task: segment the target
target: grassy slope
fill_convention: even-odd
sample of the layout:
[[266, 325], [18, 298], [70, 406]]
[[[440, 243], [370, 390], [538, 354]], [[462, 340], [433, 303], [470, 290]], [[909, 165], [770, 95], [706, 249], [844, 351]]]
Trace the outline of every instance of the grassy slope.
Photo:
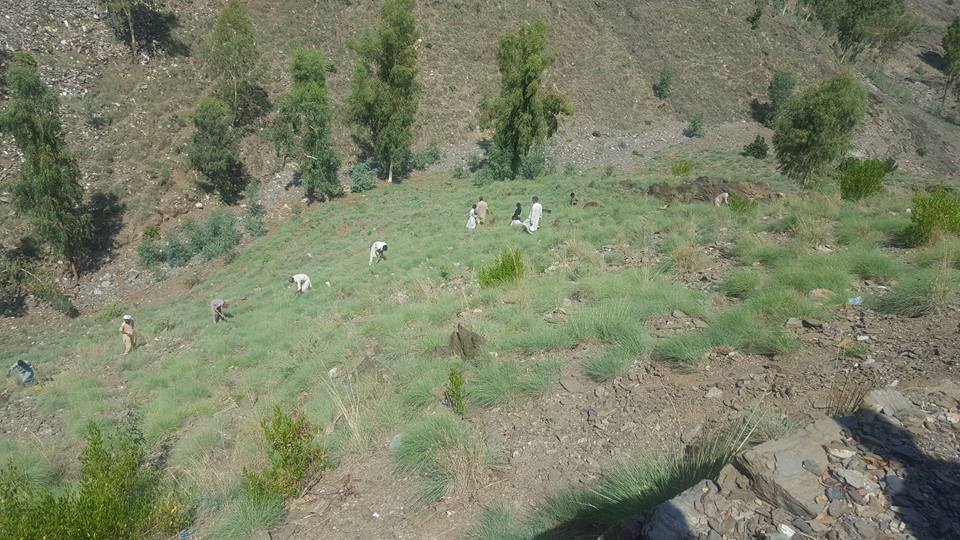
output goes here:
[[[843, 300], [853, 278], [839, 266], [849, 260], [850, 273], [896, 273], [886, 254], [872, 252], [907, 222], [903, 216], [891, 220], [890, 211], [908, 206], [908, 196], [899, 190], [855, 207], [830, 194], [808, 194], [762, 205], [755, 215], [742, 217], [710, 205], [663, 205], [642, 195], [641, 186], [668, 178], [669, 161], [657, 156], [638, 171], [501, 183], [481, 189], [436, 173], [315, 207], [253, 244], [182, 297], [127, 306], [148, 343], [126, 358], [121, 357], [116, 322], [90, 315], [66, 324], [57, 334], [25, 334], [5, 342], [0, 352], [5, 362], [25, 354], [50, 382], [37, 397], [41, 411], [59, 420], [67, 436], [40, 445], [28, 436], [0, 444], [0, 461], [25, 462], [38, 478], [53, 479], [70, 471], [69, 461], [86, 421], [113, 422], [132, 406], [142, 409], [148, 440], [172, 443], [169, 466], [195, 493], [205, 523], [226, 508], [230, 527], [244, 514], [238, 488], [240, 470], [263, 462], [258, 421], [276, 403], [302, 410], [329, 434], [326, 440], [337, 456], [364, 453], [418, 417], [441, 408], [439, 398], [449, 368], [461, 364], [441, 351], [457, 321], [464, 320], [485, 337], [498, 358], [485, 357], [467, 372], [468, 402], [474, 407], [513, 402], [549, 389], [563, 349], [579, 341], [601, 342], [601, 354], [582, 367], [596, 379], [615, 375], [651, 353], [667, 360], [695, 364], [711, 346], [727, 346], [760, 352], [791, 349], [780, 329], [786, 317], [824, 312], [798, 300], [815, 287], [830, 288]], [[717, 311], [714, 292], [705, 297], [675, 284], [652, 268], [620, 267], [622, 255], [638, 256], [645, 247], [660, 249], [664, 268], [672, 267], [672, 244], [706, 245], [731, 240], [739, 262], [760, 275], [737, 289], [745, 302]], [[768, 161], [760, 162], [728, 152], [714, 151], [692, 156], [704, 173], [757, 181], [792, 194]], [[475, 272], [507, 248], [522, 248], [530, 272], [518, 285], [497, 289], [478, 289]], [[676, 309], [707, 319], [712, 328], [657, 343], [645, 333], [641, 320]], [[531, 237], [505, 225], [514, 202], [528, 203], [530, 195], [539, 193], [549, 210], [542, 230]], [[490, 201], [494, 224], [469, 233], [464, 227], [468, 205], [480, 195]], [[858, 237], [856, 256], [819, 254], [813, 247], [845, 235]], [[232, 301], [230, 322], [213, 326], [206, 303], [217, 295]], [[375, 238], [390, 242], [389, 260], [369, 271], [367, 251]], [[565, 324], [550, 325], [542, 318], [570, 298], [582, 298]], [[311, 275], [316, 289], [296, 298], [286, 277], [302, 270]], [[564, 200], [571, 190], [600, 208], [567, 207]], [[935, 269], [944, 257], [935, 252], [920, 258]], [[814, 263], [823, 270], [808, 276], [797, 268]], [[614, 246], [619, 251], [604, 259], [600, 246]], [[335, 366], [339, 373], [332, 382], [325, 375]], [[871, 238], [855, 231], [881, 232]], [[503, 378], [526, 382], [502, 385]]]

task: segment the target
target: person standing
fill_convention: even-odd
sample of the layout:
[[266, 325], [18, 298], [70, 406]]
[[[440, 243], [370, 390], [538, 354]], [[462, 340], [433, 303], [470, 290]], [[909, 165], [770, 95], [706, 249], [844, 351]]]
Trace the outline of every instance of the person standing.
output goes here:
[[571, 192], [570, 197], [570, 205], [573, 206], [578, 204], [578, 200], [574, 192]]
[[488, 203], [480, 196], [479, 201], [476, 205], [476, 213], [478, 224], [482, 225], [486, 223], [486, 218], [488, 207]]
[[307, 290], [311, 288], [311, 282], [309, 277], [306, 274], [300, 273], [291, 277], [290, 281], [296, 284], [296, 293], [301, 294]]
[[476, 212], [477, 206], [475, 203], [471, 208], [468, 215], [468, 220], [465, 227], [469, 230], [474, 230], [477, 225], [477, 221]]
[[378, 264], [382, 260], [386, 260], [386, 254], [388, 247], [386, 243], [382, 241], [376, 241], [371, 245], [369, 262], [368, 266], [373, 264], [375, 260]]
[[222, 320], [226, 321], [226, 317], [223, 310], [227, 309], [229, 306], [228, 302], [220, 298], [216, 298], [210, 302], [210, 306], [211, 312], [213, 316], [213, 320], [215, 324]]
[[123, 354], [126, 355], [133, 349], [135, 345], [134, 322], [132, 316], [128, 314], [124, 314], [122, 318], [122, 323], [119, 330], [122, 337], [124, 348]]
[[533, 196], [532, 201], [534, 201], [527, 219], [523, 223], [524, 231], [528, 233], [536, 232], [539, 228], [539, 224], [542, 216], [542, 207], [537, 196]]

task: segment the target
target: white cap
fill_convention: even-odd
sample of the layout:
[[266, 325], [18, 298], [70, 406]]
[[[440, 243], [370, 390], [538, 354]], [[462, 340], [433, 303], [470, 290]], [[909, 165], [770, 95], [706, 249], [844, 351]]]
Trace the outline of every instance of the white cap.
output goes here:
[[133, 318], [132, 316], [128, 314], [124, 314], [122, 317], [123, 320], [132, 320]]

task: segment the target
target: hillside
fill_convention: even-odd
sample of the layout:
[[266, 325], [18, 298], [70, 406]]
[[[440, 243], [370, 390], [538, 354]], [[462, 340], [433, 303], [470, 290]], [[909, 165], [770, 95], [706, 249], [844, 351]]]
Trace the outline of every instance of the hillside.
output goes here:
[[[550, 50], [557, 60], [548, 75], [549, 85], [571, 97], [577, 113], [563, 125], [556, 150], [558, 162], [602, 165], [609, 154], [625, 154], [617, 159], [633, 163], [643, 150], [632, 139], [684, 120], [689, 110], [704, 110], [711, 122], [750, 121], [750, 101], [764, 98], [766, 86], [774, 70], [793, 70], [808, 84], [841, 69], [812, 24], [769, 12], [755, 32], [744, 19], [754, 2], [600, 2], [576, 0], [490, 3], [481, 1], [419, 2], [417, 14], [422, 36], [419, 51], [420, 79], [426, 89], [419, 117], [419, 144], [439, 139], [451, 155], [466, 155], [485, 134], [476, 130], [479, 96], [497, 89], [498, 77], [494, 61], [497, 36], [520, 21], [540, 18], [548, 22]], [[0, 49], [36, 52], [45, 77], [63, 96], [70, 148], [78, 153], [89, 191], [115, 193], [125, 205], [123, 220], [126, 226], [116, 239], [123, 245], [137, 238], [145, 225], [167, 224], [192, 211], [199, 197], [182, 153], [192, 128], [190, 114], [210, 86], [204, 75], [203, 41], [220, 3], [203, 0], [167, 2], [159, 12], [174, 14], [156, 35], [160, 40], [132, 63], [127, 50], [113, 38], [93, 0], [35, 2], [12, 0], [0, 8]], [[958, 10], [938, 0], [909, 3], [924, 24], [881, 70], [866, 64], [847, 67], [862, 72], [871, 92], [871, 114], [857, 145], [864, 155], [896, 158], [904, 168], [918, 173], [954, 176], [960, 168], [959, 128], [924, 111], [935, 111], [943, 75], [922, 60], [937, 50], [944, 26]], [[337, 71], [329, 77], [335, 105], [342, 106], [355, 60], [346, 40], [376, 20], [373, 0], [311, 2], [296, 0], [277, 2], [254, 0], [247, 3], [254, 18], [266, 72], [264, 87], [272, 100], [289, 85], [287, 63], [291, 49], [304, 46], [317, 47], [332, 60]], [[281, 169], [269, 143], [256, 131], [244, 144], [243, 161], [254, 178], [266, 179]], [[650, 88], [664, 65], [676, 72], [670, 100], [656, 100]], [[14, 177], [17, 153], [7, 140], [0, 149], [0, 181]], [[354, 155], [349, 127], [340, 120], [334, 128], [341, 155], [348, 163]], [[5, 211], [1, 221], [6, 229], [20, 222]], [[947, 117], [960, 117], [955, 102], [946, 112]]]
[[[0, 362], [31, 361], [41, 384], [22, 388], [8, 378], [0, 389], [0, 466], [16, 465], [31, 486], [58, 494], [84, 474], [78, 461], [91, 421], [109, 432], [138, 417], [146, 451], [142, 471], [159, 471], [195, 539], [299, 538], [636, 538], [624, 527], [704, 479], [716, 480], [721, 467], [752, 446], [856, 410], [870, 388], [897, 388], [932, 415], [910, 425], [912, 432], [937, 434], [914, 448], [934, 448], [923, 489], [952, 490], [934, 471], [957, 472], [960, 399], [930, 402], [928, 389], [960, 378], [960, 238], [939, 230], [925, 243], [910, 247], [905, 239], [927, 197], [949, 204], [960, 168], [960, 106], [938, 110], [942, 74], [933, 66], [942, 29], [959, 8], [938, 0], [907, 2], [924, 24], [884, 65], [839, 65], [813, 23], [767, 12], [754, 32], [745, 20], [753, 1], [418, 1], [420, 79], [425, 86], [416, 147], [441, 141], [442, 160], [398, 183], [308, 206], [294, 181], [294, 164], [279, 163], [260, 123], [243, 139], [242, 158], [260, 191], [234, 208], [198, 191], [184, 154], [194, 106], [211, 86], [203, 70], [203, 40], [221, 3], [205, 0], [167, 1], [157, 43], [133, 62], [89, 0], [7, 0], [0, 9], [0, 48], [33, 50], [63, 102], [67, 144], [78, 154], [88, 195], [115, 195], [121, 221], [100, 238], [107, 252], [69, 291], [81, 314], [71, 319], [30, 298], [23, 312], [0, 318]], [[772, 72], [793, 69], [805, 85], [850, 69], [869, 91], [868, 117], [858, 131], [853, 154], [895, 160], [880, 192], [858, 201], [843, 200], [833, 178], [805, 190], [779, 173], [773, 155], [759, 160], [742, 154], [743, 146], [772, 132], [750, 119], [750, 103], [764, 98]], [[490, 134], [476, 128], [478, 100], [498, 86], [494, 57], [497, 35], [531, 17], [546, 20], [555, 64], [547, 73], [550, 88], [570, 96], [576, 110], [549, 144], [554, 167], [539, 178], [477, 185], [453, 173], [472, 154], [481, 154]], [[342, 107], [355, 59], [345, 40], [375, 22], [375, 1], [250, 0], [271, 100], [290, 85], [285, 65], [293, 47], [319, 47], [336, 65], [328, 80], [336, 106]], [[275, 408], [310, 425], [301, 432], [321, 450], [323, 470], [314, 470], [284, 499], [262, 494], [251, 475], [268, 467], [271, 449], [264, 428]], [[221, 215], [239, 245], [211, 231], [198, 242], [218, 255], [179, 266], [145, 265], [136, 255], [147, 226], [157, 226], [165, 243], [185, 224]], [[937, 537], [916, 524], [939, 519], [898, 503], [884, 482], [883, 491], [850, 502], [861, 512], [883, 504], [892, 539]], [[517, 202], [527, 215], [534, 195], [545, 203], [543, 228], [530, 236], [508, 222]], [[26, 230], [3, 196], [0, 206], [1, 247], [15, 246]], [[510, 281], [486, 282], [499, 258], [517, 249], [524, 266]], [[11, 140], [0, 142], [0, 191], [6, 191], [20, 161]], [[333, 129], [347, 171], [356, 150], [340, 109]], [[482, 336], [476, 356], [459, 355], [450, 334], [462, 327]], [[128, 312], [136, 319], [137, 349], [123, 356], [118, 317]], [[861, 540], [830, 514], [814, 518], [824, 537]], [[654, 98], [651, 85], [664, 65], [676, 71], [670, 100]], [[469, 207], [481, 197], [490, 203], [490, 223], [466, 230]], [[707, 113], [704, 138], [681, 135], [691, 110]], [[265, 206], [266, 235], [246, 229], [250, 203]], [[390, 243], [387, 260], [368, 266], [369, 246], [377, 239]], [[228, 319], [215, 325], [209, 310], [212, 298], [228, 299]], [[290, 275], [308, 273], [314, 288], [297, 296]], [[750, 530], [762, 534], [782, 517], [773, 514]], [[456, 374], [463, 376], [463, 412], [457, 410]], [[723, 191], [733, 195], [729, 205], [712, 204]], [[10, 493], [7, 475], [0, 470], [0, 493]], [[935, 496], [910, 493], [932, 508]], [[860, 467], [849, 460], [831, 470]]]

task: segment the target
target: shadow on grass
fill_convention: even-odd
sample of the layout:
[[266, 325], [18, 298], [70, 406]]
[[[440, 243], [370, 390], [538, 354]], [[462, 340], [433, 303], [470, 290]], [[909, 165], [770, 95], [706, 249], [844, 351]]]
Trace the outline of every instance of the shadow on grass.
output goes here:
[[123, 216], [126, 210], [126, 205], [122, 203], [117, 195], [113, 193], [96, 192], [91, 197], [84, 209], [84, 213], [91, 215], [94, 233], [90, 247], [90, 256], [85, 260], [82, 268], [83, 272], [94, 272], [100, 269], [105, 261], [111, 257], [116, 247], [116, 237], [123, 225]]
[[[133, 12], [133, 25], [138, 47], [137, 52], [143, 51], [155, 54], [161, 51], [170, 56], [190, 56], [190, 50], [187, 45], [173, 36], [173, 31], [179, 24], [176, 14], [169, 12], [161, 12], [141, 4], [134, 7]], [[129, 46], [130, 40], [130, 30], [125, 20], [112, 22], [115, 37]]]

